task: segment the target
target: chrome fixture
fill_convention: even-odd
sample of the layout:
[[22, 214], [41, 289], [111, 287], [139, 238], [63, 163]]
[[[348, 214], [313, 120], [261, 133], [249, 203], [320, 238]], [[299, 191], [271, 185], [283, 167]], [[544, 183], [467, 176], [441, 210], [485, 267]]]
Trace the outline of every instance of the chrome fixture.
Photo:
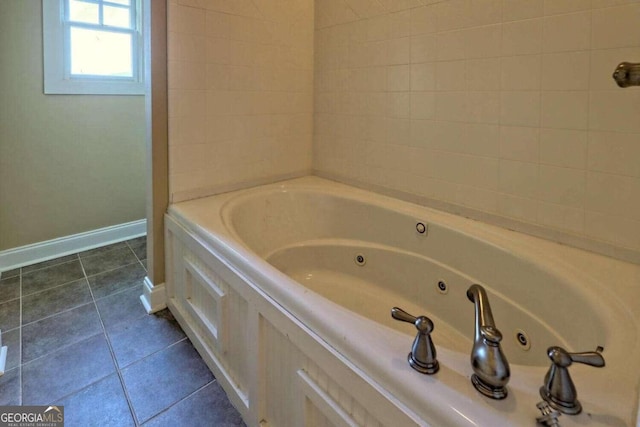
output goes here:
[[467, 291], [467, 297], [475, 305], [475, 327], [474, 342], [471, 354], [471, 363], [474, 373], [471, 378], [472, 384], [481, 394], [494, 399], [504, 399], [507, 395], [506, 385], [510, 377], [510, 371], [508, 362], [500, 346], [503, 334], [496, 328], [485, 289], [478, 284], [474, 284]]
[[555, 410], [545, 401], [541, 401], [535, 406], [540, 410], [542, 414], [541, 416], [536, 418], [537, 422], [545, 426], [552, 427], [561, 427], [558, 421], [558, 417], [561, 416], [561, 413]]
[[577, 398], [577, 393], [573, 382], [569, 374], [568, 367], [574, 362], [582, 363], [596, 367], [601, 367], [605, 366], [605, 361], [601, 353], [603, 347], [598, 347], [596, 352], [570, 353], [560, 347], [554, 346], [547, 349], [547, 354], [552, 362], [551, 366], [546, 375], [544, 380], [544, 384], [540, 389], [540, 394], [544, 400], [548, 402], [550, 406], [557, 410], [566, 414], [572, 415], [579, 414], [583, 408]]
[[618, 85], [620, 87], [624, 88], [632, 86], [640, 86], [640, 63], [636, 63], [622, 62], [616, 68], [612, 76]]
[[418, 332], [412, 346], [411, 351], [408, 355], [408, 361], [411, 367], [417, 371], [424, 374], [435, 374], [439, 369], [439, 364], [436, 357], [436, 350], [430, 335], [434, 328], [433, 322], [427, 316], [421, 316], [415, 317], [397, 307], [391, 309], [391, 314], [394, 319], [414, 324]]
[[443, 295], [448, 293], [449, 289], [447, 284], [443, 280], [439, 280], [437, 284], [437, 291]]
[[421, 222], [418, 222], [416, 225], [416, 231], [421, 234], [425, 234], [427, 232], [428, 226], [425, 224]]

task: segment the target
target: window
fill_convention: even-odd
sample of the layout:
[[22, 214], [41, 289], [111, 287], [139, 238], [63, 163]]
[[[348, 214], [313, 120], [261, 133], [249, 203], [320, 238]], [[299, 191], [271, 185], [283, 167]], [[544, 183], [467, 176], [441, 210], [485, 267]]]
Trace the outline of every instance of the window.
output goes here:
[[141, 0], [42, 0], [43, 8], [44, 89], [46, 94], [144, 94], [141, 19]]

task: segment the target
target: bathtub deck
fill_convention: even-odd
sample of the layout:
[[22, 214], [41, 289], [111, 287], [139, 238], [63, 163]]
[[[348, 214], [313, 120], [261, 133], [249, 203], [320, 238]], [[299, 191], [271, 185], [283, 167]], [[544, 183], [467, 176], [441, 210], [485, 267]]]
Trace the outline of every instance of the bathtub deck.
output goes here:
[[115, 426], [215, 425], [245, 426], [206, 366], [168, 310], [149, 316], [145, 312], [139, 299], [146, 270], [144, 237], [4, 273], [0, 281], [0, 325], [4, 345], [9, 347], [6, 371], [0, 378], [0, 405], [64, 405], [66, 426], [110, 425]]

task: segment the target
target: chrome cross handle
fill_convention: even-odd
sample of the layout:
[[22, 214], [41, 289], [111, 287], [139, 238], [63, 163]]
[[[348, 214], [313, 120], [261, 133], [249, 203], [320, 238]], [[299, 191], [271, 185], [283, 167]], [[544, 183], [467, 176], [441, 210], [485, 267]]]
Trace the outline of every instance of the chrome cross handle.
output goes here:
[[560, 347], [548, 347], [547, 354], [552, 363], [545, 377], [544, 384], [540, 389], [540, 393], [543, 399], [548, 402], [550, 406], [559, 411], [569, 415], [579, 414], [583, 408], [577, 398], [577, 392], [574, 384], [569, 374], [568, 367], [575, 362], [585, 364], [596, 367], [601, 367], [605, 366], [605, 360], [601, 354], [602, 348], [600, 347], [594, 352], [570, 353]]
[[418, 332], [412, 346], [411, 351], [408, 355], [408, 362], [412, 368], [421, 373], [430, 375], [436, 373], [439, 369], [439, 364], [436, 357], [436, 350], [430, 335], [434, 328], [433, 322], [427, 316], [420, 316], [416, 317], [395, 306], [391, 311], [391, 314], [394, 319], [414, 324]]

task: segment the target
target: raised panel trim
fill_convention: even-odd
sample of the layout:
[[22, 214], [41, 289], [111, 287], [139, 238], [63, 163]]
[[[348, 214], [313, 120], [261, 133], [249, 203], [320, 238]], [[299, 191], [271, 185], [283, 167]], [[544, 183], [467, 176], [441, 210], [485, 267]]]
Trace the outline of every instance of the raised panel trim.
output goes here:
[[[225, 330], [228, 322], [227, 311], [227, 294], [214, 282], [197, 266], [187, 259], [184, 259], [184, 269], [196, 280], [202, 284], [206, 292], [214, 299], [216, 306], [216, 325], [212, 324], [204, 313], [197, 307], [191, 303], [191, 288], [187, 289], [186, 300], [187, 304], [186, 306], [195, 319], [199, 320], [209, 332], [221, 352], [227, 349]], [[189, 280], [186, 285], [189, 286]]]
[[303, 369], [297, 371], [300, 387], [302, 392], [316, 407], [319, 411], [337, 427], [359, 427], [359, 425], [338, 403], [315, 382]]

